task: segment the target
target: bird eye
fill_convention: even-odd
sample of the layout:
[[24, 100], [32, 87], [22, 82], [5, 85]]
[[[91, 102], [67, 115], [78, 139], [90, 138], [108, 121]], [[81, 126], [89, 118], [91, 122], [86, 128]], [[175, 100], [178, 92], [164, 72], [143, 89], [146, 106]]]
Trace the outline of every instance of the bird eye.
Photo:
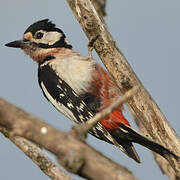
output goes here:
[[35, 37], [37, 39], [41, 39], [43, 37], [43, 33], [42, 32], [38, 32]]

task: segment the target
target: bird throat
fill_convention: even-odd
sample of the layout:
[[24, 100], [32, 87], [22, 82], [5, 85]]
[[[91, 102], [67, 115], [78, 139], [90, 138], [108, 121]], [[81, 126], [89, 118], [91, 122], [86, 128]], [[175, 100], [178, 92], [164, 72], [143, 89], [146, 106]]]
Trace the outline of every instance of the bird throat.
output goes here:
[[41, 48], [37, 48], [37, 49], [32, 52], [32, 51], [28, 49], [24, 49], [24, 52], [31, 57], [34, 61], [38, 63], [42, 63], [46, 57], [50, 56], [54, 56], [55, 54], [60, 53], [61, 50], [65, 48], [49, 48], [45, 49]]

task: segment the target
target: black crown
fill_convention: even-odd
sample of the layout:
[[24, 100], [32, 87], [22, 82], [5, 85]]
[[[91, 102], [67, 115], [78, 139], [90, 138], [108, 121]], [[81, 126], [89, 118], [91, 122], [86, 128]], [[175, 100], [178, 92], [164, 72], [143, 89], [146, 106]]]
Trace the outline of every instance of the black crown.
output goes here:
[[64, 33], [59, 29], [55, 27], [57, 26], [48, 19], [43, 19], [45, 20], [41, 20], [36, 22], [29, 26], [25, 32], [24, 33], [24, 34], [28, 32], [30, 32], [34, 35], [37, 31], [42, 30], [49, 32], [50, 31], [56, 31], [62, 33], [63, 36], [64, 34], [64, 38], [65, 37]]

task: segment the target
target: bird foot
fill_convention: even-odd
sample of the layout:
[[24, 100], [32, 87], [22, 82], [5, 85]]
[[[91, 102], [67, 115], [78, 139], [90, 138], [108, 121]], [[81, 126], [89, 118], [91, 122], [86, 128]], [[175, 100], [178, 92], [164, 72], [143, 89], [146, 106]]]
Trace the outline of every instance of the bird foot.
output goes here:
[[94, 44], [97, 39], [98, 39], [99, 35], [97, 35], [92, 37], [91, 37], [88, 43], [88, 58], [92, 58], [92, 51], [94, 48]]

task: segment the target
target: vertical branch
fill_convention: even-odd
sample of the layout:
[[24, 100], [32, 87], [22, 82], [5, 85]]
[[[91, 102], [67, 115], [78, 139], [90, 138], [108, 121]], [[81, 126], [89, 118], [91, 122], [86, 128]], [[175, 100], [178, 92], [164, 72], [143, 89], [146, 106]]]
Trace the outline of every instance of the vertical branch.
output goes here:
[[[149, 135], [156, 141], [168, 148], [178, 155], [180, 155], [180, 141], [174, 130], [170, 126], [165, 117], [162, 113], [157, 105], [148, 92], [144, 87], [140, 81], [127, 61], [123, 54], [116, 45], [116, 44], [112, 37], [93, 6], [90, 0], [67, 0], [74, 14], [81, 25], [84, 31], [89, 39], [98, 35], [99, 37], [95, 43], [94, 47], [99, 56], [105, 65], [110, 74], [111, 74], [120, 90], [121, 95], [128, 91], [131, 87], [137, 86], [140, 88], [140, 92], [135, 96], [127, 102], [128, 107], [136, 119], [138, 119], [138, 125], [143, 128], [140, 128]], [[168, 157], [168, 161], [172, 167], [167, 166], [166, 160], [156, 161], [161, 168], [163, 163], [167, 167], [162, 170], [169, 176], [169, 172], [173, 172], [174, 177], [180, 178], [180, 164], [176, 160], [171, 157]], [[171, 167], [175, 170], [175, 175], [171, 168]], [[157, 157], [157, 155], [154, 156]]]

